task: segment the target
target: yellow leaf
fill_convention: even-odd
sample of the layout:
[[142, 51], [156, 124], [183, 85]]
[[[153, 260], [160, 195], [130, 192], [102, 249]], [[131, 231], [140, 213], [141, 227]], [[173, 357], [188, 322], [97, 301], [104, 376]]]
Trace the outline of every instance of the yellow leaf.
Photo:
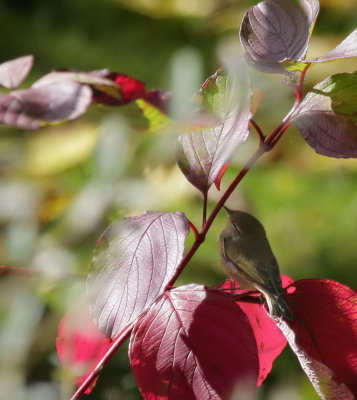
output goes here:
[[27, 156], [24, 167], [26, 173], [32, 176], [41, 177], [56, 174], [66, 170], [87, 160], [94, 150], [99, 134], [97, 126], [88, 124], [73, 124], [70, 126], [52, 127], [48, 129], [44, 129], [37, 133], [29, 135], [27, 141]]

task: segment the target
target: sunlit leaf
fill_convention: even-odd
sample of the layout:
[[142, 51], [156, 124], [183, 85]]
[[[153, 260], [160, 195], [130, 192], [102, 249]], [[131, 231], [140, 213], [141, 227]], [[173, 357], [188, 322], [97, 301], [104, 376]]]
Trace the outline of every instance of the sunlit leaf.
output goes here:
[[69, 70], [59, 70], [48, 73], [35, 82], [32, 86], [34, 87], [38, 86], [52, 82], [64, 80], [71, 80], [75, 81], [79, 83], [90, 85], [94, 87], [99, 86], [97, 87], [107, 86], [114, 87], [118, 86], [112, 80], [101, 77], [100, 71], [89, 72], [85, 72]]
[[344, 73], [331, 76], [318, 84], [314, 87], [313, 92], [330, 98], [332, 110], [336, 113], [343, 114], [357, 119], [357, 71], [352, 73]]
[[19, 86], [22, 82], [27, 76], [31, 69], [33, 65], [33, 55], [28, 55], [5, 62], [0, 65], [0, 85], [9, 89], [14, 89]]
[[357, 72], [352, 73], [345, 73], [332, 76], [321, 82], [314, 87], [312, 92], [308, 93], [293, 117], [292, 121], [299, 129], [307, 143], [318, 153], [327, 156], [339, 158], [357, 157], [357, 89]]
[[217, 178], [222, 169], [230, 160], [236, 148], [247, 139], [249, 132], [249, 121], [251, 117], [250, 106], [250, 92], [247, 86], [247, 82], [232, 75], [222, 76], [217, 74], [212, 77], [212, 81], [206, 81], [202, 89], [203, 102], [209, 105], [218, 121], [212, 126], [196, 129], [191, 132], [180, 135], [177, 144], [177, 161], [180, 168], [190, 183], [205, 194]]
[[311, 62], [307, 61], [301, 61], [289, 60], [285, 60], [280, 62], [279, 61], [280, 66], [284, 68], [284, 70], [289, 71], [299, 71], [301, 72], [305, 70], [308, 64], [312, 64]]
[[154, 133], [162, 131], [169, 126], [174, 122], [162, 111], [157, 107], [147, 101], [143, 99], [137, 99], [136, 102], [137, 105], [142, 112], [144, 116], [149, 122], [149, 126], [148, 131]]
[[246, 53], [246, 59], [257, 68], [264, 71], [281, 73], [285, 70], [280, 66], [279, 62], [286, 60], [304, 60], [307, 51], [310, 35], [319, 11], [319, 4], [318, 0], [266, 0], [248, 9], [241, 24], [240, 33], [240, 39]]
[[104, 235], [98, 245], [92, 264], [92, 270], [88, 277], [88, 287], [91, 300], [92, 313], [98, 326], [107, 337], [114, 338], [129, 324], [137, 319], [140, 314], [151, 305], [156, 298], [161, 295], [174, 274], [183, 254], [186, 237], [189, 231], [189, 224], [183, 213], [146, 212], [138, 216], [125, 218], [110, 228]]
[[253, 333], [246, 316], [230, 297], [221, 292], [196, 285], [188, 285], [168, 291], [155, 303], [136, 325], [131, 338], [129, 354], [133, 371], [139, 387], [145, 399], [165, 399], [172, 400], [176, 399], [195, 400], [240, 398], [248, 393], [254, 392], [259, 369], [256, 344]]
[[339, 44], [332, 50], [325, 55], [308, 60], [302, 61], [287, 60], [280, 63], [286, 70], [291, 71], [297, 70], [301, 71], [305, 69], [308, 64], [315, 64], [356, 57], [357, 57], [357, 28], [349, 35]]
[[[273, 363], [286, 346], [287, 342], [284, 336], [274, 321], [269, 315], [263, 304], [257, 304], [245, 302], [238, 299], [237, 303], [242, 311], [245, 313], [249, 321], [254, 334], [257, 346], [259, 361], [259, 373], [257, 383], [258, 387], [262, 384], [272, 369]], [[239, 285], [231, 280], [227, 280], [224, 284], [219, 287], [225, 288], [232, 294], [232, 288], [239, 289]], [[289, 277], [282, 275], [282, 285], [285, 287], [294, 281]]]
[[319, 279], [306, 279], [295, 282], [288, 289], [288, 293], [285, 297], [294, 316], [294, 320], [286, 322], [280, 319], [275, 320], [286, 337], [291, 347], [299, 359], [302, 367], [322, 399], [354, 399], [357, 394], [357, 355], [356, 351], [357, 345], [357, 296], [355, 291], [348, 287], [335, 281]]
[[348, 58], [357, 57], [357, 29], [356, 29], [349, 35], [339, 44], [332, 50], [323, 56], [318, 57], [311, 60], [312, 62], [316, 63]]

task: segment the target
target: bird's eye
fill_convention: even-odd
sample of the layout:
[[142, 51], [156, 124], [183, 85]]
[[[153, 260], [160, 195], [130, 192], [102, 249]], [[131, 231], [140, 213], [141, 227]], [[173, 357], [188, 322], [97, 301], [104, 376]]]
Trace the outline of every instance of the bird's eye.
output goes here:
[[233, 222], [233, 224], [235, 228], [238, 233], [238, 234], [243, 235], [243, 233], [241, 229], [237, 224]]

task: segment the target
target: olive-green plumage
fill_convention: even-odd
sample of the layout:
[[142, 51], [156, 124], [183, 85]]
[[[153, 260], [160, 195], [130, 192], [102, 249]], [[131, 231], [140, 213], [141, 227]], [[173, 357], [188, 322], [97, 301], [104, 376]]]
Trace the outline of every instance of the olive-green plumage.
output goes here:
[[227, 224], [225, 228], [219, 236], [219, 249], [223, 266], [231, 279], [238, 283], [241, 288], [260, 291], [265, 296], [271, 316], [283, 316], [290, 319], [292, 318], [288, 307], [282, 295], [283, 291], [278, 264], [269, 244], [264, 227], [255, 217], [248, 213], [241, 211], [232, 211], [225, 207], [228, 215]]

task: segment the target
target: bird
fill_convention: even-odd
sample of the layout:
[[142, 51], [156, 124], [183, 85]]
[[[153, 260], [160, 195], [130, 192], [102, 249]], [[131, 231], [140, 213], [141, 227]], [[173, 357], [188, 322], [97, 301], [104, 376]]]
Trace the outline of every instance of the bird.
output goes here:
[[266, 235], [265, 229], [259, 220], [249, 213], [238, 210], [231, 210], [223, 205], [228, 215], [226, 227], [220, 234], [218, 239], [219, 249], [222, 265], [231, 279], [237, 283], [242, 289], [257, 290], [263, 294], [266, 300], [270, 317], [284, 317], [292, 320], [292, 315], [286, 302], [283, 296], [283, 291], [278, 263], [274, 255]]

